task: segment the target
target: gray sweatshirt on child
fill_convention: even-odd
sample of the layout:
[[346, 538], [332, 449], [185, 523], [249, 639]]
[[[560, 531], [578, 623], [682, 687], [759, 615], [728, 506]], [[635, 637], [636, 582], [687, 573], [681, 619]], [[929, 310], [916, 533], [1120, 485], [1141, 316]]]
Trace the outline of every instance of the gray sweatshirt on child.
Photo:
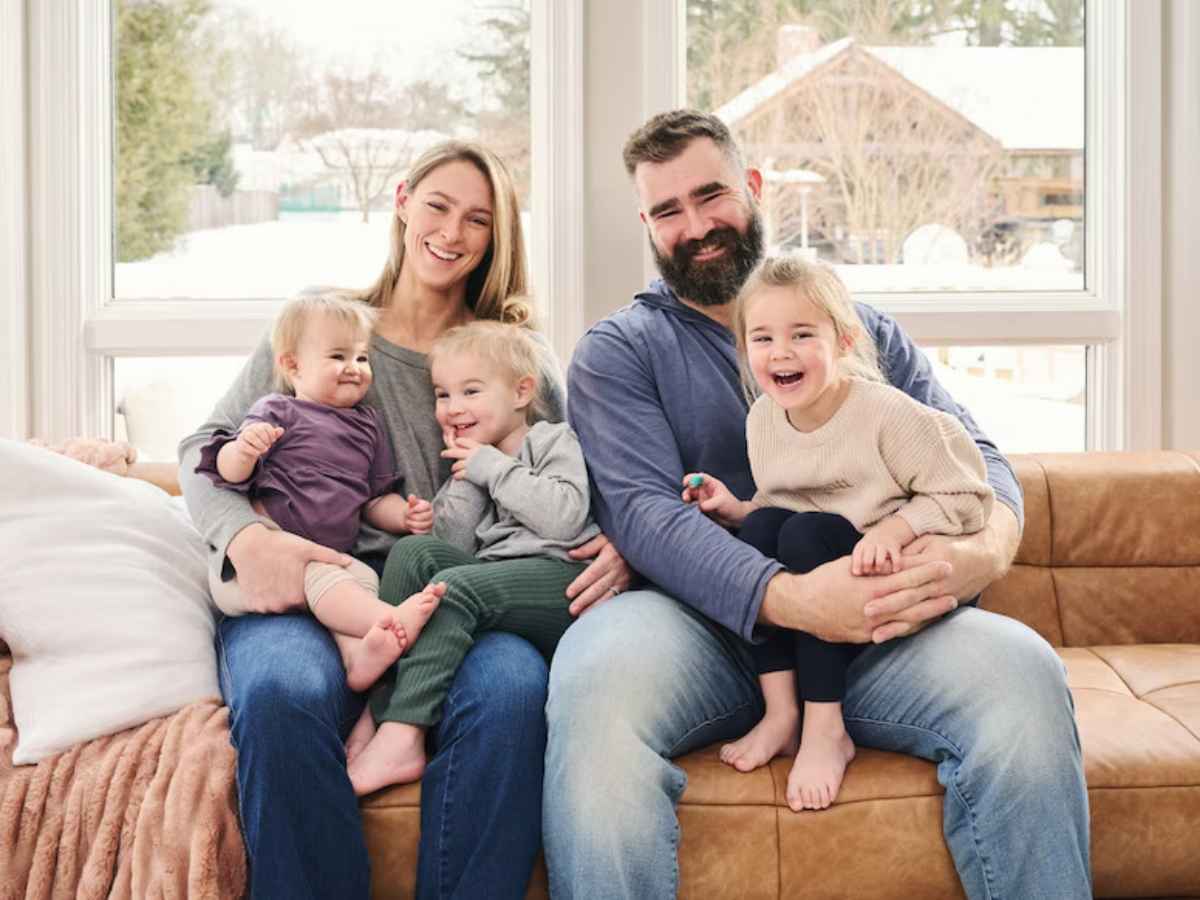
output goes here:
[[[380, 411], [392, 445], [399, 475], [393, 489], [398, 493], [432, 498], [449, 473], [449, 461], [439, 457], [443, 446], [442, 433], [434, 417], [435, 400], [427, 356], [373, 335], [369, 355], [374, 378], [364, 402]], [[210, 570], [229, 580], [234, 574], [225, 554], [229, 543], [242, 529], [261, 520], [245, 496], [216, 487], [209, 478], [195, 471], [202, 447], [218, 429], [236, 433], [253, 402], [273, 390], [273, 357], [269, 341], [265, 338], [248, 359], [239, 376], [198, 431], [183, 439], [179, 447], [181, 489], [193, 520], [210, 547]], [[553, 419], [563, 418], [565, 401], [559, 366], [542, 334], [532, 332], [543, 353], [542, 395]], [[386, 553], [398, 537], [363, 522], [353, 553], [357, 556]]]
[[434, 499], [434, 536], [486, 561], [536, 556], [547, 556], [570, 561], [567, 551], [601, 533], [590, 514], [589, 484], [582, 451], [576, 436], [567, 424], [540, 421], [530, 428], [515, 458], [492, 446], [483, 446], [469, 459], [463, 479], [448, 479]]

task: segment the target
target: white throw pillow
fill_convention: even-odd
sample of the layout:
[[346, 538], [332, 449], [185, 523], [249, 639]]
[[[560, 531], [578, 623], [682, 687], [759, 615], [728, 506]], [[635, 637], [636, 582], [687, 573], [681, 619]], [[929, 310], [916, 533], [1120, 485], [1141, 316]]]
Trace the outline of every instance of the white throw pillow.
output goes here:
[[9, 645], [13, 658], [10, 682], [18, 741], [12, 757], [15, 764], [33, 763], [82, 741], [112, 733], [170, 713], [198, 699], [219, 696], [213, 643], [214, 619], [207, 590], [205, 546], [202, 538], [165, 492], [147, 482], [106, 473], [47, 450], [0, 439], [0, 638]]

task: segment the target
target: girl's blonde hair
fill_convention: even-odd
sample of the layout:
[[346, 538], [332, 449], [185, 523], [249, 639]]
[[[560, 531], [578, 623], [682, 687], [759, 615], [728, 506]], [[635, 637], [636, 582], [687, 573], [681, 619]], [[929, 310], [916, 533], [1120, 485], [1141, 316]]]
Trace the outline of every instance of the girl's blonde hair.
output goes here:
[[440, 357], [461, 354], [485, 360], [493, 365], [514, 384], [526, 376], [533, 379], [532, 400], [525, 411], [528, 424], [551, 418], [542, 391], [542, 373], [546, 363], [544, 352], [537, 344], [527, 328], [495, 321], [476, 321], [448, 330], [435, 340], [429, 352], [431, 369]]
[[293, 388], [278, 360], [282, 354], [296, 352], [305, 331], [317, 315], [331, 320], [336, 324], [352, 328], [356, 336], [369, 337], [375, 324], [378, 311], [366, 305], [354, 295], [342, 292], [327, 292], [316, 294], [300, 295], [288, 301], [277, 316], [271, 335], [271, 347], [275, 362], [274, 385], [277, 390], [287, 393], [295, 393]]
[[[466, 289], [466, 303], [477, 319], [494, 320], [515, 324], [524, 324], [532, 321], [533, 308], [526, 294], [528, 290], [525, 251], [518, 200], [512, 178], [503, 162], [496, 154], [479, 144], [461, 141], [447, 141], [430, 148], [413, 163], [405, 181], [405, 190], [411, 193], [429, 173], [447, 163], [461, 161], [473, 164], [489, 183], [492, 195], [492, 232], [490, 245], [482, 261], [469, 276]], [[404, 262], [406, 225], [397, 212], [393, 217], [389, 257], [381, 274], [372, 286], [360, 294], [360, 298], [378, 309], [389, 305]]]
[[746, 328], [747, 310], [756, 295], [767, 288], [790, 288], [831, 318], [840, 353], [838, 359], [842, 374], [881, 382], [885, 380], [878, 363], [877, 350], [873, 341], [865, 334], [848, 289], [832, 268], [825, 264], [806, 260], [798, 255], [790, 254], [766, 257], [751, 274], [736, 298], [733, 311], [733, 328], [736, 339], [744, 390], [752, 403], [759, 390], [749, 368]]

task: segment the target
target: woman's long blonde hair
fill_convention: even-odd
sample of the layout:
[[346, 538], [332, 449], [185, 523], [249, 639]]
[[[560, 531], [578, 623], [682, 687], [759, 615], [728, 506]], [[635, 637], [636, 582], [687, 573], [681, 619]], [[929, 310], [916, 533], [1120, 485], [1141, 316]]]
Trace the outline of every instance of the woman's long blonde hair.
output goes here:
[[[430, 148], [412, 164], [404, 188], [411, 193], [430, 172], [447, 163], [461, 161], [474, 165], [490, 184], [492, 196], [492, 232], [490, 245], [482, 261], [469, 276], [466, 288], [466, 304], [477, 318], [532, 326], [533, 308], [527, 297], [526, 255], [520, 219], [520, 210], [513, 181], [504, 163], [496, 154], [479, 144], [461, 141], [447, 141]], [[406, 225], [397, 212], [393, 215], [389, 256], [381, 274], [372, 286], [361, 293], [360, 298], [374, 307], [382, 309], [389, 305], [404, 262]]]
[[879, 367], [876, 344], [864, 331], [848, 289], [833, 269], [825, 264], [806, 260], [797, 254], [766, 257], [751, 274], [735, 300], [732, 323], [736, 341], [744, 390], [751, 404], [759, 392], [749, 366], [746, 327], [747, 310], [755, 295], [768, 288], [789, 288], [808, 300], [831, 319], [839, 347], [848, 347], [839, 357], [839, 365], [843, 375], [881, 382], [886, 381]]

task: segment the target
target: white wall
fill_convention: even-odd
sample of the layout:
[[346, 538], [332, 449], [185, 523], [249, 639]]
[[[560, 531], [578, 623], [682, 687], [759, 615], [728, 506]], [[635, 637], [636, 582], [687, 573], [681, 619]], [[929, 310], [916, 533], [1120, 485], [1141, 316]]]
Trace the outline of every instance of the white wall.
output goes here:
[[1168, 0], [1164, 9], [1164, 209], [1163, 418], [1164, 424], [1163, 447], [1184, 449], [1200, 449], [1200, 338], [1200, 4], [1194, 0]]
[[28, 220], [26, 162], [26, 113], [25, 108], [26, 58], [24, 0], [0, 0], [0, 76], [0, 437], [21, 438], [27, 434], [29, 418], [28, 334], [29, 308], [27, 249]]

